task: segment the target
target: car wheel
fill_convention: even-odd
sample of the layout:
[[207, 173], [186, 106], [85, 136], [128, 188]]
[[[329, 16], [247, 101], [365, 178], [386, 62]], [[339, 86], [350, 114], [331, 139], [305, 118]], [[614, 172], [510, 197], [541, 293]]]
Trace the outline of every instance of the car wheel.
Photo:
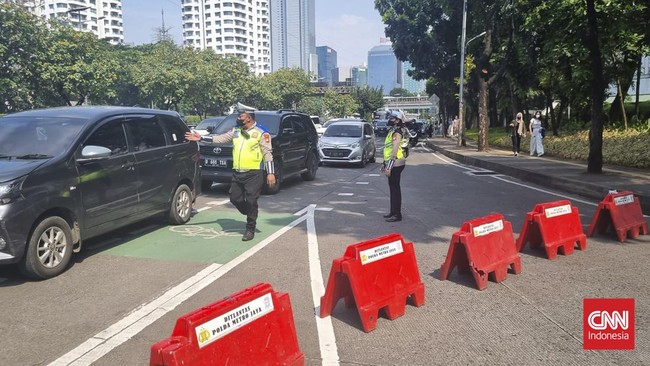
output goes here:
[[44, 219], [35, 227], [29, 239], [25, 255], [21, 264], [20, 269], [23, 274], [29, 277], [37, 279], [46, 279], [54, 277], [58, 275], [64, 271], [69, 263], [72, 255], [73, 247], [71, 230], [69, 225], [63, 218], [56, 216], [52, 216]]
[[310, 153], [308, 159], [307, 157], [306, 167], [307, 171], [301, 174], [301, 178], [306, 181], [311, 181], [315, 179], [319, 163], [315, 153]]
[[172, 199], [168, 214], [168, 222], [173, 225], [179, 225], [187, 223], [191, 217], [192, 207], [192, 192], [186, 184], [182, 184], [177, 187]]
[[202, 180], [201, 183], [201, 188], [203, 192], [208, 191], [211, 189], [213, 182], [210, 180]]
[[369, 161], [369, 162], [374, 163], [376, 162], [376, 152], [373, 152], [373, 154]]

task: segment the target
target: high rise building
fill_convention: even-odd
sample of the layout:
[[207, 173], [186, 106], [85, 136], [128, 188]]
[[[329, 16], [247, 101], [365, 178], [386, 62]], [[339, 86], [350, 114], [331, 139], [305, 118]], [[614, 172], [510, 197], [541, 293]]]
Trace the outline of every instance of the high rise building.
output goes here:
[[352, 86], [354, 86], [363, 87], [368, 85], [368, 71], [366, 66], [362, 66], [356, 66], [351, 69], [351, 80]]
[[339, 66], [332, 70], [332, 83], [334, 86], [343, 85], [351, 85], [351, 67]]
[[390, 44], [381, 44], [372, 48], [368, 53], [368, 85], [373, 88], [383, 88], [383, 94], [388, 95], [393, 88], [401, 87], [401, 63], [397, 59]]
[[99, 39], [104, 39], [113, 44], [124, 42], [122, 15], [122, 4], [121, 0], [104, 0], [100, 1], [92, 0], [30, 0], [6, 0], [0, 2], [13, 3], [23, 6], [30, 12], [45, 19], [58, 19], [69, 24], [79, 31], [86, 31], [91, 32], [96, 35]]
[[271, 48], [271, 69], [274, 71], [284, 68], [300, 67], [307, 72], [316, 73], [317, 71], [311, 67], [310, 61], [315, 53], [315, 0], [270, 0]]
[[271, 53], [269, 13], [269, 0], [181, 0], [183, 25], [183, 36], [184, 44], [198, 49], [213, 49], [217, 54], [226, 55], [234, 55], [247, 62], [254, 73], [259, 75], [271, 72]]
[[332, 78], [332, 70], [337, 69], [337, 52], [333, 49], [327, 46], [320, 46], [316, 47], [316, 51], [318, 59], [318, 77], [320, 82], [326, 82], [330, 86], [332, 86], [333, 79]]
[[402, 65], [402, 87], [411, 93], [418, 94], [423, 94], [426, 90], [426, 80], [416, 80], [407, 74], [409, 70], [413, 69], [411, 64], [408, 62], [404, 62]]

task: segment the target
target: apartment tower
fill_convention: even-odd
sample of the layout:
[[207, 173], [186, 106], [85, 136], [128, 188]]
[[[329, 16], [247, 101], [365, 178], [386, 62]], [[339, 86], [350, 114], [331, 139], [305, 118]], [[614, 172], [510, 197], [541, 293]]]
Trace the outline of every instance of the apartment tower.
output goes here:
[[256, 75], [271, 73], [270, 17], [269, 12], [269, 0], [181, 0], [183, 28], [183, 44], [198, 49], [213, 49], [217, 54], [226, 55], [234, 55], [245, 61]]

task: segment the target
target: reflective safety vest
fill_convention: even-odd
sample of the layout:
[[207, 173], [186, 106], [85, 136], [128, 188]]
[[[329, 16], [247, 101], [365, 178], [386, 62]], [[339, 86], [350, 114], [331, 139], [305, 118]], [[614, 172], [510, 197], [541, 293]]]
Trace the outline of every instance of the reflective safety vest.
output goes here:
[[[391, 129], [387, 135], [385, 141], [383, 152], [383, 156], [385, 162], [391, 159], [392, 152], [393, 148], [392, 137], [395, 129]], [[404, 158], [404, 154], [401, 142], [400, 140], [400, 146], [398, 149], [396, 158], [398, 159], [402, 159]]]
[[263, 169], [263, 155], [260, 143], [264, 131], [256, 127], [247, 132], [250, 138], [246, 138], [242, 133], [241, 128], [235, 128], [233, 138], [233, 169], [238, 170], [259, 170]]

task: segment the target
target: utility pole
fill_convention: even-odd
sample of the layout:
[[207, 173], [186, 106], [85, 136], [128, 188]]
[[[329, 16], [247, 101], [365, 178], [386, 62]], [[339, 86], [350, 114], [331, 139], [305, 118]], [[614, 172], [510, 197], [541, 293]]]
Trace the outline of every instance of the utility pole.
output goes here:
[[463, 99], [464, 91], [464, 72], [465, 50], [466, 25], [467, 11], [467, 0], [463, 0], [462, 30], [461, 39], [461, 53], [460, 72], [460, 76], [459, 107], [459, 126], [457, 146], [466, 146], [464, 134], [465, 126], [464, 117], [464, 103]]

